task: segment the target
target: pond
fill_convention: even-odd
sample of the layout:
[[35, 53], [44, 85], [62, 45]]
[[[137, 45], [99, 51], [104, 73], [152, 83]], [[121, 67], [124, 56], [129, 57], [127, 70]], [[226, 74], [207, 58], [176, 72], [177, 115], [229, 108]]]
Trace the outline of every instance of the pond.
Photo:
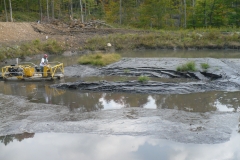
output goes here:
[[[76, 90], [66, 90], [51, 88], [50, 85], [63, 82], [88, 81], [97, 81], [106, 80], [110, 81], [127, 80], [135, 80], [136, 77], [103, 76], [97, 77], [66, 77], [59, 81], [47, 82], [8, 82], [0, 81], [0, 93], [3, 98], [0, 103], [0, 107], [1, 111], [0, 116], [0, 151], [0, 159], [93, 159], [174, 159], [183, 160], [206, 159], [229, 159], [234, 160], [240, 159], [239, 151], [240, 147], [239, 143], [240, 139], [239, 118], [240, 104], [239, 99], [240, 95], [240, 91], [214, 91], [185, 94], [149, 94], [82, 91]], [[205, 57], [220, 58], [240, 58], [240, 53], [236, 51], [174, 51], [161, 50], [157, 51], [140, 51], [119, 53], [124, 57], [164, 57], [197, 58]], [[77, 64], [78, 55], [72, 56], [50, 56], [48, 61], [56, 61], [63, 62], [65, 66], [69, 66]], [[152, 78], [153, 81], [172, 82], [190, 82], [195, 80], [182, 79]], [[21, 97], [19, 99], [14, 100], [14, 97]], [[31, 60], [37, 64], [38, 60]]]
[[42, 133], [36, 134], [22, 133], [24, 134], [14, 135], [6, 137], [0, 137], [0, 139], [4, 138], [4, 143], [0, 143], [0, 151], [1, 149], [0, 158], [3, 160], [13, 159], [36, 160], [48, 159], [69, 160], [81, 159], [88, 160], [141, 160], [154, 160], [165, 159], [190, 160], [205, 159], [203, 160], [221, 159], [238, 160], [240, 156], [239, 152], [240, 148], [239, 142], [240, 138], [237, 133], [233, 133], [232, 138], [227, 142], [213, 145], [205, 144], [187, 144], [179, 143], [167, 140], [157, 139], [151, 139], [147, 137], [119, 136], [106, 136], [90, 134], [58, 133]]
[[[0, 84], [0, 93], [7, 95], [23, 96], [24, 97], [31, 102], [40, 103], [62, 105], [66, 106], [71, 111], [77, 110], [83, 112], [87, 112], [101, 110], [114, 109], [118, 109], [136, 107], [146, 108], [153, 109], [170, 109], [181, 110], [189, 112], [209, 112], [213, 111], [228, 112], [236, 112], [239, 108], [239, 103], [240, 91], [230, 92], [217, 91], [196, 93], [186, 94], [142, 94], [120, 93], [97, 92], [93, 92], [70, 90], [63, 90], [49, 87], [50, 84], [59, 82], [34, 82], [36, 83], [28, 82], [5, 82], [1, 81]], [[71, 78], [70, 81], [78, 80], [75, 78]], [[85, 80], [85, 78], [81, 78], [81, 80]], [[68, 80], [67, 78], [64, 80]], [[93, 78], [94, 80], [97, 78]]]

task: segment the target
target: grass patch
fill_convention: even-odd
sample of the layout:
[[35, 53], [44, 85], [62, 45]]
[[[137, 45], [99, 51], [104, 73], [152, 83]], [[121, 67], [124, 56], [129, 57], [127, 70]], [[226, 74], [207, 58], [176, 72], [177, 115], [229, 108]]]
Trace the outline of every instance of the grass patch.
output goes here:
[[48, 41], [42, 44], [43, 45], [42, 47], [43, 51], [44, 51], [51, 54], [55, 54], [62, 53], [64, 49], [63, 48], [60, 43], [59, 43], [55, 40], [48, 40]]
[[21, 45], [8, 46], [4, 46], [0, 48], [0, 61], [5, 59], [12, 58], [17, 58], [34, 55], [42, 53], [55, 54], [61, 54], [65, 49], [63, 45], [62, 45], [58, 42], [54, 40], [50, 40], [46, 41], [43, 42], [37, 39], [30, 42], [21, 44]]
[[187, 63], [177, 67], [177, 71], [183, 71], [181, 72], [188, 71], [196, 71], [196, 65], [194, 61], [189, 61], [191, 62], [187, 62]]
[[206, 30], [202, 30], [190, 30], [168, 31], [150, 31], [146, 33], [139, 31], [139, 33], [125, 34], [114, 34], [106, 36], [97, 36], [93, 37], [87, 41], [84, 46], [81, 50], [92, 50], [90, 51], [99, 50], [107, 50], [108, 48], [107, 43], [111, 43], [113, 47], [117, 50], [131, 50], [140, 48], [151, 49], [172, 49], [176, 48], [183, 49], [194, 48], [201, 49], [205, 48], [212, 49], [219, 49], [232, 48], [232, 49], [240, 47], [240, 34], [235, 31], [227, 33], [228, 34], [224, 33], [220, 30], [212, 29]]
[[205, 70], [206, 70], [211, 67], [210, 66], [210, 65], [206, 63], [201, 63], [201, 68]]
[[81, 64], [90, 64], [96, 66], [105, 66], [112, 63], [119, 61], [121, 58], [122, 57], [118, 54], [113, 53], [109, 54], [106, 54], [98, 53], [96, 54], [90, 54], [82, 56], [78, 59], [78, 63]]
[[119, 81], [123, 82], [128, 80], [128, 78], [126, 77], [121, 77]]
[[124, 69], [124, 73], [130, 73], [130, 70], [128, 69]]
[[145, 83], [149, 81], [151, 79], [149, 77], [141, 75], [142, 76], [138, 77], [138, 81], [142, 83]]

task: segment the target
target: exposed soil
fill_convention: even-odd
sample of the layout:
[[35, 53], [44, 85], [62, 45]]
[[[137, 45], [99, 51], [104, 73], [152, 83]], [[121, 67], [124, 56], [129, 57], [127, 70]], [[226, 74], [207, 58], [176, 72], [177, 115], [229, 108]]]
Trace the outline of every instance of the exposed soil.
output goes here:
[[43, 39], [46, 37], [42, 34], [40, 34], [34, 31], [33, 26], [32, 28], [31, 23], [16, 23], [4, 22], [0, 22], [0, 44], [14, 44], [21, 43], [26, 41], [30, 41], [36, 39]]
[[87, 39], [97, 35], [103, 36], [106, 35], [119, 33], [123, 34], [130, 33], [145, 33], [142, 31], [130, 30], [126, 29], [106, 28], [71, 28], [67, 26], [51, 24], [26, 23], [26, 22], [22, 23], [0, 22], [0, 44], [6, 44], [4, 45], [13, 44], [19, 44], [23, 42], [35, 40], [35, 39], [39, 39], [43, 41], [47, 39], [54, 39], [58, 41], [63, 43], [68, 44], [69, 48], [67, 49], [72, 50], [76, 50], [84, 44], [84, 43]]

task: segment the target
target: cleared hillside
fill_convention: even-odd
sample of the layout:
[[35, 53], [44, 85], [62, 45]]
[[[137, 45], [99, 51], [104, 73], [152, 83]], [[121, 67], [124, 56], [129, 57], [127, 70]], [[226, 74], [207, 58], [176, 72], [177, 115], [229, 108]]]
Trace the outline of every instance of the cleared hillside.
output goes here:
[[0, 44], [18, 43], [26, 41], [30, 41], [36, 39], [42, 39], [45, 37], [44, 35], [34, 31], [33, 26], [32, 28], [31, 23], [19, 23], [13, 22], [15, 23], [7, 22], [0, 22]]

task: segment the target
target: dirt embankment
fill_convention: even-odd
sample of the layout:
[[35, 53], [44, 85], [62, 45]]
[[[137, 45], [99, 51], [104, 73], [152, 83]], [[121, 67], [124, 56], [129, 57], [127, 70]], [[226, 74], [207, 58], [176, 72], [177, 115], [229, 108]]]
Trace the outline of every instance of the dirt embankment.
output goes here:
[[36, 39], [43, 39], [45, 36], [36, 32], [31, 25], [31, 23], [16, 23], [4, 22], [0, 22], [0, 44], [13, 44], [20, 43], [26, 41], [30, 41]]
[[84, 43], [87, 39], [97, 35], [103, 36], [111, 34], [122, 33], [120, 34], [144, 32], [143, 31], [129, 30], [125, 29], [107, 28], [99, 28], [95, 27], [89, 28], [79, 28], [81, 27], [75, 28], [70, 28], [69, 26], [63, 25], [48, 24], [30, 23], [25, 22], [23, 23], [1, 22], [0, 23], [0, 44], [8, 45], [15, 44], [19, 44], [23, 42], [30, 41], [37, 39], [39, 39], [43, 41], [49, 39], [54, 39], [60, 42], [67, 44], [69, 50], [76, 50], [80, 47], [83, 46]]

